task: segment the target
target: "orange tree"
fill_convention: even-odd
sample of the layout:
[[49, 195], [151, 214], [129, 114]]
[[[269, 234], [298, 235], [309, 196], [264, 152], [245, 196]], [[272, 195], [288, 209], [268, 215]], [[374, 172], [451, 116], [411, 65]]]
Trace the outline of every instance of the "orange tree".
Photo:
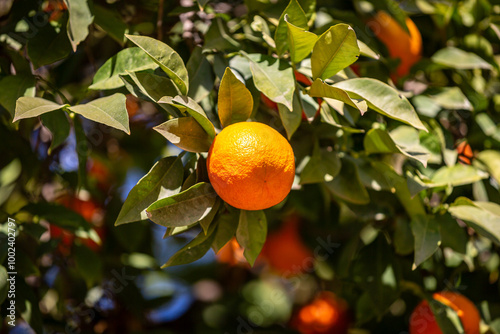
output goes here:
[[172, 333], [500, 333], [499, 263], [500, 225], [500, 153], [498, 55], [500, 51], [499, 5], [485, 1], [397, 2], [379, 0], [350, 2], [313, 0], [169, 1], [42, 0], [29, 2], [5, 1], [0, 7], [0, 241], [0, 296], [2, 319], [0, 332], [140, 333], [167, 330]]

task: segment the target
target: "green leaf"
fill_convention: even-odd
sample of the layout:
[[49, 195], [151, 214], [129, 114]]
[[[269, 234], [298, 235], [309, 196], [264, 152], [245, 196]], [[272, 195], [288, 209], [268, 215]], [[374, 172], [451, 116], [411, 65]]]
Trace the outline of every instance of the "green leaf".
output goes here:
[[0, 103], [13, 117], [15, 114], [16, 104], [16, 100], [22, 96], [31, 97], [35, 97], [35, 78], [31, 75], [22, 74], [18, 74], [14, 76], [7, 76], [0, 79], [0, 90], [3, 94], [0, 94]]
[[394, 235], [394, 245], [396, 253], [402, 255], [408, 255], [414, 252], [414, 246], [415, 242], [411, 227], [410, 221], [407, 220], [399, 216], [396, 220]]
[[92, 287], [102, 279], [102, 274], [103, 264], [100, 256], [96, 253], [87, 247], [83, 245], [74, 244], [73, 250], [75, 265], [78, 272], [85, 281], [88, 288]]
[[111, 37], [116, 41], [122, 46], [123, 46], [126, 40], [125, 38], [125, 34], [128, 33], [129, 29], [127, 25], [122, 18], [119, 12], [115, 10], [110, 10], [106, 8], [96, 4], [94, 4], [93, 10], [94, 16], [94, 23], [103, 30]]
[[469, 165], [458, 164], [450, 167], [446, 166], [442, 167], [435, 172], [432, 177], [430, 187], [453, 186], [457, 186], [469, 184], [479, 181], [487, 177], [487, 174]]
[[183, 95], [187, 95], [189, 82], [188, 73], [182, 59], [176, 51], [169, 46], [159, 41], [152, 38], [143, 36], [125, 35], [125, 36], [149, 55], [174, 82]]
[[449, 207], [448, 211], [451, 215], [466, 222], [471, 227], [476, 230], [477, 233], [490, 239], [498, 245], [500, 245], [500, 205], [490, 202], [471, 201], [470, 199], [464, 197], [460, 197]]
[[202, 52], [202, 48], [196, 47], [192, 52], [188, 62], [187, 61], [186, 67], [188, 72], [189, 82], [189, 92], [188, 96], [198, 103], [209, 95], [214, 85], [215, 80], [213, 71], [210, 63]]
[[9, 282], [6, 280], [8, 279], [7, 270], [1, 264], [0, 266], [0, 304], [3, 304], [4, 301], [7, 296], [7, 294], [9, 287]]
[[305, 58], [311, 53], [314, 46], [319, 37], [316, 34], [309, 32], [304, 29], [297, 26], [293, 24], [285, 17], [285, 21], [287, 25], [288, 33], [288, 44], [290, 52], [291, 59], [293, 63], [297, 64]]
[[215, 236], [214, 230], [215, 232], [216, 225], [212, 224], [206, 234], [202, 231], [190, 242], [182, 248], [169, 259], [161, 268], [171, 267], [172, 266], [185, 264], [193, 262], [199, 259], [205, 255], [208, 250], [209, 250]]
[[459, 87], [446, 87], [441, 89], [439, 93], [431, 95], [430, 96], [433, 102], [440, 106], [444, 109], [455, 110], [464, 110], [473, 111], [473, 108], [470, 102]]
[[215, 203], [217, 195], [210, 184], [201, 182], [182, 192], [157, 201], [150, 205], [146, 210], [149, 219], [158, 224], [163, 226], [170, 227], [186, 226], [199, 221], [209, 214]]
[[239, 210], [234, 210], [225, 212], [219, 215], [216, 220], [212, 225], [217, 224], [218, 226], [217, 230], [212, 246], [213, 249], [216, 254], [234, 237], [238, 227], [239, 215]]
[[99, 90], [114, 89], [122, 87], [124, 84], [119, 75], [125, 75], [129, 72], [137, 72], [142, 70], [158, 68], [158, 65], [153, 60], [138, 47], [132, 47], [122, 50], [105, 62], [99, 69], [94, 76], [92, 84], [88, 89]]
[[320, 80], [321, 79], [316, 79], [311, 86], [309, 91], [309, 95], [313, 97], [323, 97], [328, 104], [328, 99], [334, 99], [345, 103], [359, 110], [362, 116], [368, 109], [367, 102], [361, 99], [351, 98], [348, 93], [344, 90], [327, 84]]
[[496, 181], [496, 182], [500, 184], [500, 152], [492, 150], [484, 150], [477, 155], [477, 159], [483, 163], [487, 168], [487, 169], [490, 174]]
[[329, 191], [333, 194], [348, 202], [356, 204], [367, 204], [370, 200], [368, 193], [360, 179], [357, 166], [349, 160], [343, 158], [339, 174], [331, 181], [325, 183]]
[[397, 90], [382, 82], [371, 78], [356, 78], [338, 82], [332, 86], [340, 88], [348, 92], [351, 98], [360, 98], [366, 100], [370, 108], [385, 116], [395, 119], [419, 129], [427, 132], [427, 130], [418, 117], [413, 107], [405, 97], [399, 94]]
[[246, 87], [233, 73], [229, 67], [227, 67], [221, 81], [218, 94], [218, 112], [222, 127], [226, 127], [229, 125], [239, 122], [243, 122], [250, 118], [253, 108], [253, 99], [251, 93]]
[[73, 118], [73, 124], [76, 142], [76, 150], [78, 158], [78, 188], [85, 187], [87, 184], [87, 163], [89, 152], [88, 142], [81, 120], [82, 119], [78, 116]]
[[437, 219], [428, 217], [423, 215], [414, 216], [412, 220], [411, 225], [415, 241], [415, 246], [414, 269], [434, 254], [441, 243], [441, 236], [439, 228], [439, 223]]
[[158, 161], [150, 170], [132, 189], [129, 193], [116, 219], [115, 226], [147, 219], [146, 208], [156, 201], [179, 193], [182, 183], [184, 171], [182, 163], [180, 159], [176, 157], [167, 157]]
[[295, 80], [292, 67], [284, 61], [269, 56], [261, 55], [255, 56], [246, 54], [242, 51], [241, 53], [250, 61], [250, 68], [256, 88], [274, 102], [283, 104], [290, 110], [292, 110], [293, 98], [295, 87]]
[[208, 151], [213, 140], [201, 126], [193, 117], [181, 117], [179, 118], [172, 119], [153, 128], [156, 131], [162, 135], [173, 144], [186, 151], [193, 152], [208, 152]]
[[70, 42], [66, 28], [63, 28], [58, 31], [50, 23], [42, 27], [35, 37], [29, 40], [27, 44], [28, 56], [36, 69], [43, 66], [48, 65], [65, 58], [72, 52], [72, 45]]
[[219, 208], [221, 204], [221, 199], [217, 198], [215, 203], [211, 210], [210, 210], [209, 214], [199, 221], [199, 224], [202, 228], [205, 234], [208, 234], [209, 228], [212, 224], [216, 215], [217, 215]]
[[52, 135], [52, 141], [48, 151], [50, 155], [52, 151], [64, 142], [70, 133], [70, 124], [67, 118], [66, 113], [62, 110], [56, 110], [49, 113], [44, 114], [41, 116], [42, 124], [49, 129]]
[[456, 219], [453, 219], [450, 214], [445, 214], [438, 217], [437, 220], [439, 223], [440, 232], [442, 241], [442, 247], [449, 247], [455, 251], [462, 254], [466, 254], [466, 249], [468, 238], [464, 229], [458, 225]]
[[298, 94], [298, 90], [297, 89], [293, 99], [293, 107], [290, 111], [286, 106], [282, 104], [278, 104], [278, 111], [283, 125], [287, 134], [288, 139], [290, 140], [292, 136], [299, 127], [301, 123], [302, 119], [303, 107], [300, 98]]
[[180, 95], [173, 98], [167, 97], [162, 98], [157, 102], [162, 103], [166, 103], [171, 105], [177, 108], [183, 112], [186, 111], [194, 118], [212, 139], [216, 136], [215, 129], [213, 125], [200, 105], [190, 98], [185, 96], [180, 96]]
[[452, 68], [457, 69], [492, 69], [492, 66], [486, 61], [474, 53], [469, 52], [453, 47], [447, 47], [436, 52], [431, 58], [433, 62]]
[[437, 300], [431, 299], [429, 305], [441, 331], [448, 334], [460, 334], [464, 332], [460, 319], [455, 310], [446, 305], [441, 303]]
[[313, 153], [310, 159], [300, 174], [300, 184], [317, 183], [328, 182], [333, 180], [339, 173], [341, 169], [341, 163], [340, 159], [335, 151], [330, 151], [326, 149], [321, 149], [316, 144]]
[[360, 40], [358, 38], [357, 43], [360, 50], [360, 54], [366, 57], [368, 57], [376, 60], [380, 59], [380, 55], [374, 51], [366, 44]]
[[305, 13], [300, 5], [297, 0], [291, 0], [281, 15], [275, 33], [274, 39], [276, 44], [277, 54], [282, 55], [288, 48], [287, 31], [288, 33], [287, 22], [289, 22], [299, 28], [307, 29], [308, 25], [308, 20]]
[[129, 121], [126, 106], [126, 98], [124, 94], [116, 93], [110, 96], [97, 99], [85, 104], [69, 107], [67, 108], [75, 113], [79, 114], [86, 118], [109, 126], [125, 132], [125, 133], [130, 134]]
[[[364, 140], [364, 146], [367, 154], [392, 153], [400, 153], [423, 164], [425, 168], [427, 166], [427, 162], [430, 156], [428, 152], [422, 148], [417, 146], [414, 142], [409, 142], [409, 144], [413, 144], [413, 147], [408, 147], [397, 145], [391, 136], [387, 131], [380, 129], [371, 129], [366, 133]], [[414, 129], [409, 127], [409, 129], [414, 130]], [[417, 134], [417, 141], [418, 139], [418, 132]]]
[[36, 97], [20, 97], [16, 103], [15, 116], [13, 122], [23, 119], [34, 117], [41, 115], [45, 113], [60, 109], [67, 105], [59, 105], [51, 101]]
[[80, 42], [84, 41], [89, 33], [89, 27], [92, 23], [94, 18], [91, 12], [90, 5], [88, 0], [65, 0], [68, 10], [69, 14], [69, 18], [67, 26], [67, 30], [68, 36], [74, 51], [75, 51]]
[[241, 247], [244, 248], [244, 255], [249, 264], [253, 266], [264, 245], [267, 234], [267, 222], [265, 214], [262, 210], [252, 211], [241, 210], [240, 213], [238, 227], [236, 231], [236, 238]]
[[311, 59], [312, 73], [313, 79], [319, 78], [326, 79], [334, 75], [341, 70], [355, 62], [358, 58], [360, 53], [355, 32], [352, 27], [346, 24], [338, 24], [331, 27], [319, 37], [313, 48]]

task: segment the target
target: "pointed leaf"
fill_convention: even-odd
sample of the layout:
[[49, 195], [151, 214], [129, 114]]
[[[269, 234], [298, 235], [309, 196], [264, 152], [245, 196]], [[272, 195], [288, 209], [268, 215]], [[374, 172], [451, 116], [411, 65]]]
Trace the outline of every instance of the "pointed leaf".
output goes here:
[[[64, 27], [56, 28], [50, 24], [46, 24], [37, 32], [36, 37], [29, 40], [27, 44], [28, 54], [31, 61], [36, 69], [42, 67], [40, 66], [48, 65], [65, 58], [72, 52], [72, 45], [68, 37], [67, 29]], [[50, 49], [50, 53], [46, 51]]]
[[19, 120], [38, 116], [48, 112], [60, 109], [68, 105], [59, 105], [51, 101], [36, 97], [20, 97], [16, 103], [15, 118], [14, 116], [13, 122]]
[[286, 16], [285, 21], [287, 25], [288, 33], [288, 45], [290, 50], [290, 54], [292, 62], [296, 64], [300, 62], [310, 54], [318, 38], [316, 34], [309, 32], [304, 29], [297, 26], [291, 23]]
[[181, 187], [184, 172], [182, 163], [180, 159], [176, 157], [167, 157], [158, 161], [144, 177], [142, 177], [129, 193], [116, 219], [115, 226], [147, 219], [146, 208], [156, 201], [179, 193]]
[[4, 77], [0, 80], [0, 92], [2, 92], [0, 95], [0, 104], [10, 113], [12, 117], [15, 115], [16, 104], [16, 100], [22, 96], [31, 97], [35, 97], [35, 78], [31, 75], [22, 74], [13, 75]]
[[253, 108], [253, 99], [251, 93], [246, 87], [233, 73], [229, 67], [227, 67], [221, 81], [218, 94], [218, 111], [221, 124], [223, 128], [234, 123], [246, 121], [251, 115]]
[[215, 232], [216, 225], [211, 225], [207, 233], [205, 233], [202, 231], [190, 242], [182, 248], [169, 259], [161, 268], [164, 268], [172, 266], [185, 264], [194, 262], [204, 256], [209, 250], [215, 236], [214, 230]]
[[453, 186], [457, 186], [469, 184], [479, 181], [487, 177], [486, 173], [477, 169], [472, 166], [466, 165], [458, 164], [450, 167], [446, 166], [442, 167], [434, 173], [431, 179], [431, 184], [429, 184], [429, 188], [430, 187]]
[[299, 28], [307, 29], [308, 25], [307, 26], [308, 20], [304, 11], [300, 5], [297, 0], [291, 0], [281, 15], [276, 29], [274, 38], [278, 55], [282, 55], [289, 47], [288, 43], [287, 36], [288, 29], [286, 20]]
[[244, 255], [250, 265], [253, 266], [264, 245], [267, 234], [267, 222], [265, 214], [262, 210], [252, 211], [241, 210], [239, 220], [236, 236], [238, 242], [244, 250]]
[[180, 193], [157, 201], [150, 205], [146, 210], [149, 219], [158, 224], [163, 226], [170, 227], [187, 226], [199, 221], [208, 215], [215, 203], [217, 195], [210, 184], [201, 182]]
[[175, 83], [183, 95], [187, 95], [189, 82], [188, 73], [183, 61], [177, 52], [169, 46], [159, 41], [149, 37], [130, 35], [125, 35], [127, 38], [139, 47], [158, 64], [161, 68]]
[[188, 62], [187, 61], [186, 67], [188, 72], [189, 82], [189, 92], [188, 96], [197, 102], [199, 102], [209, 95], [214, 85], [215, 78], [212, 70], [212, 66], [203, 53], [201, 47], [196, 47], [192, 52]]
[[298, 95], [298, 91], [294, 94], [293, 103], [293, 109], [289, 110], [286, 106], [282, 104], [278, 104], [278, 111], [283, 125], [287, 134], [288, 139], [290, 140], [294, 132], [297, 130], [301, 123], [302, 119], [302, 115], [303, 109], [300, 98]]
[[190, 98], [186, 96], [180, 96], [180, 95], [173, 98], [167, 97], [162, 98], [157, 102], [162, 103], [166, 103], [171, 105], [177, 108], [183, 112], [186, 111], [194, 118], [212, 139], [216, 136], [215, 129], [213, 125], [200, 105]]
[[136, 72], [148, 69], [154, 69], [158, 67], [158, 64], [154, 62], [151, 58], [138, 47], [133, 47], [122, 50], [105, 62], [98, 70], [94, 76], [92, 85], [88, 89], [98, 90], [115, 89], [123, 86], [124, 84], [119, 75], [125, 75], [129, 72]]
[[313, 97], [319, 97], [338, 100], [343, 102], [359, 110], [362, 116], [368, 109], [367, 102], [361, 99], [351, 98], [347, 92], [340, 88], [329, 85], [325, 83], [319, 79], [316, 79], [311, 86], [309, 91], [309, 95]]
[[88, 0], [65, 0], [68, 10], [69, 14], [69, 18], [67, 26], [67, 32], [74, 52], [80, 43], [80, 42], [84, 41], [89, 33], [89, 27], [92, 23], [94, 18], [92, 14], [90, 9]]
[[478, 234], [483, 235], [499, 245], [500, 245], [500, 205], [490, 202], [471, 201], [470, 199], [463, 197], [459, 197], [449, 208], [448, 210], [451, 215], [466, 222], [470, 226], [476, 230]]
[[212, 141], [212, 139], [196, 120], [192, 117], [181, 117], [179, 118], [172, 119], [153, 128], [156, 131], [162, 135], [173, 144], [186, 151], [193, 152], [208, 152]]
[[229, 212], [225, 212], [219, 215], [214, 223], [218, 225], [216, 235], [212, 245], [213, 250], [216, 254], [234, 237], [238, 227], [239, 215], [239, 211], [235, 210]]
[[61, 110], [56, 110], [49, 113], [44, 114], [41, 116], [42, 124], [51, 132], [52, 136], [52, 141], [48, 152], [50, 155], [52, 150], [62, 144], [70, 134], [70, 125], [65, 112]]
[[205, 234], [208, 234], [210, 226], [216, 223], [214, 223], [214, 219], [218, 212], [221, 202], [220, 198], [216, 198], [216, 201], [209, 214], [199, 221], [199, 224], [202, 228]]
[[314, 150], [313, 154], [300, 175], [300, 184], [317, 183], [328, 182], [333, 180], [339, 173], [341, 169], [341, 162], [336, 152], [318, 148]]
[[486, 165], [487, 169], [490, 174], [496, 181], [496, 182], [500, 184], [500, 152], [492, 150], [487, 150], [480, 152], [477, 157], [477, 159]]
[[434, 62], [445, 66], [457, 69], [492, 69], [492, 66], [486, 61], [474, 53], [465, 51], [454, 47], [447, 47], [436, 52], [431, 58]]
[[423, 215], [413, 217], [411, 225], [415, 241], [415, 249], [414, 268], [418, 267], [422, 263], [434, 254], [441, 243], [441, 236], [438, 221]]
[[337, 24], [329, 29], [319, 37], [313, 49], [311, 59], [312, 73], [313, 79], [319, 78], [326, 79], [334, 75], [341, 70], [355, 62], [358, 58], [360, 53], [355, 32], [352, 27], [346, 24]]
[[101, 123], [125, 132], [125, 133], [130, 134], [129, 121], [126, 106], [126, 98], [124, 94], [117, 93], [110, 96], [94, 100], [86, 104], [68, 107], [68, 109], [87, 118], [96, 122]]
[[325, 184], [330, 192], [344, 200], [356, 204], [367, 204], [370, 200], [368, 193], [361, 181], [358, 173], [357, 166], [352, 162], [343, 158], [339, 174], [331, 181], [325, 183]]
[[274, 102], [283, 104], [290, 110], [292, 110], [293, 98], [295, 87], [295, 80], [292, 67], [284, 61], [268, 56], [262, 55], [258, 55], [258, 58], [247, 54], [242, 51], [242, 54], [250, 61], [250, 68], [256, 88]]
[[395, 119], [419, 129], [428, 132], [418, 117], [413, 107], [405, 97], [400, 95], [397, 90], [382, 82], [371, 78], [356, 78], [339, 82], [333, 85], [348, 92], [351, 98], [362, 98], [368, 102], [369, 107], [383, 115]]

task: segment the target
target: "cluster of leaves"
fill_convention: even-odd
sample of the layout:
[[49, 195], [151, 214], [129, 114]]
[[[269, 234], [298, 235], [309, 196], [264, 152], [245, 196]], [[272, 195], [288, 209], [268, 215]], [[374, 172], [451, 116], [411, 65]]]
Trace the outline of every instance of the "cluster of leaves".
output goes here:
[[[130, 192], [121, 209], [118, 197], [114, 194], [115, 211], [105, 219], [116, 224], [116, 242], [129, 251], [128, 238], [146, 228], [145, 219], [166, 227], [165, 237], [195, 234], [193, 239], [165, 262], [163, 268], [197, 261], [212, 248], [216, 253], [235, 235], [249, 263], [254, 264], [266, 240], [268, 225], [280, 220], [287, 212], [296, 212], [316, 226], [343, 244], [340, 252], [321, 264], [335, 271], [335, 278], [325, 278], [318, 269], [318, 278], [343, 284], [343, 296], [355, 310], [358, 327], [377, 328], [373, 319], [389, 321], [391, 308], [399, 299], [411, 300], [406, 291], [427, 299], [434, 290], [464, 285], [488, 287], [471, 289], [487, 301], [489, 331], [498, 331], [498, 300], [492, 297], [498, 294], [500, 223], [500, 137], [497, 90], [499, 81], [497, 55], [500, 37], [495, 7], [484, 1], [467, 1], [450, 4], [421, 2], [410, 8], [426, 42], [424, 59], [414, 66], [408, 77], [392, 82], [389, 75], [398, 62], [383, 56], [386, 48], [373, 37], [365, 24], [374, 10], [386, 10], [405, 28], [406, 13], [388, 1], [344, 3], [298, 0], [282, 3], [247, 0], [245, 14], [219, 13], [216, 5], [200, 1], [192, 7], [168, 7], [166, 24], [178, 14], [193, 15], [195, 35], [203, 36], [203, 43], [185, 51], [181, 38], [170, 38], [168, 43], [148, 36], [155, 30], [145, 22], [127, 21], [123, 11], [87, 1], [70, 0], [58, 18], [49, 22], [49, 13], [41, 14], [47, 23], [31, 38], [20, 40], [23, 31], [23, 15], [31, 15], [14, 5], [8, 26], [3, 27], [2, 47], [8, 56], [0, 74], [0, 103], [3, 107], [1, 137], [17, 152], [5, 153], [6, 163], [2, 164], [0, 201], [5, 216], [14, 215], [23, 222], [21, 232], [29, 240], [39, 240], [44, 230], [39, 223], [40, 219], [98, 241], [94, 228], [62, 205], [42, 201], [42, 185], [53, 182], [98, 194], [87, 177], [89, 146], [94, 141], [88, 120], [119, 130], [109, 135], [126, 142], [120, 131], [135, 136], [127, 100], [142, 101], [156, 111], [137, 132], [151, 136], [152, 128], [185, 152], [168, 158], [157, 149], [142, 167], [162, 156]], [[296, 157], [297, 178], [288, 200], [265, 211], [240, 211], [224, 203], [211, 188], [206, 171], [206, 154], [217, 132], [231, 124], [248, 120], [266, 123], [282, 132], [290, 140]], [[69, 60], [85, 53], [83, 49], [95, 42], [95, 48], [113, 39], [121, 49], [118, 53], [104, 59], [92, 79], [74, 86], [57, 84]], [[40, 124], [53, 135], [45, 162], [59, 154], [74, 134], [78, 157], [78, 175], [45, 166], [37, 167], [40, 163], [26, 141], [32, 136], [40, 136]], [[98, 272], [85, 278], [89, 287], [99, 281], [103, 269], [95, 269], [99, 258], [81, 250], [74, 260], [81, 270]], [[453, 321], [454, 312], [435, 312], [445, 333], [460, 333], [460, 322]], [[472, 161], [467, 164], [458, 163], [456, 145], [465, 139], [473, 149]], [[30, 270], [19, 275], [40, 275], [32, 255]], [[23, 314], [34, 329], [39, 319]], [[182, 22], [172, 23], [171, 32], [182, 26]], [[154, 18], [145, 2], [143, 12]], [[357, 75], [349, 65], [358, 65]], [[55, 51], [46, 53], [47, 44]], [[32, 306], [36, 297], [28, 296]], [[155, 146], [146, 141], [139, 145]]]

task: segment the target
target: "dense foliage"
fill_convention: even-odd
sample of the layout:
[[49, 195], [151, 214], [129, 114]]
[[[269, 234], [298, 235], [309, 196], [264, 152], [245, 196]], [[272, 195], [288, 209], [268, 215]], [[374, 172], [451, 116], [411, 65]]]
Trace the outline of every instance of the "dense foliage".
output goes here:
[[[2, 318], [0, 332], [142, 333], [147, 332], [191, 333], [346, 333], [408, 333], [411, 311], [423, 300], [444, 289], [458, 292], [474, 302], [481, 316], [481, 333], [500, 333], [500, 129], [499, 68], [500, 40], [500, 4], [483, 0], [449, 1], [352, 1], [294, 0], [197, 1], [11, 0], [0, 3], [0, 295]], [[244, 211], [224, 203], [211, 186], [206, 165], [207, 153], [215, 136], [227, 125], [247, 121], [266, 123], [289, 139], [295, 155], [296, 172], [293, 188], [284, 202], [265, 210]], [[430, 303], [443, 333], [461, 333], [466, 325], [457, 309], [442, 303]], [[16, 328], [9, 325], [10, 286], [6, 278], [15, 270]], [[11, 267], [9, 248], [15, 248], [15, 267]]]

